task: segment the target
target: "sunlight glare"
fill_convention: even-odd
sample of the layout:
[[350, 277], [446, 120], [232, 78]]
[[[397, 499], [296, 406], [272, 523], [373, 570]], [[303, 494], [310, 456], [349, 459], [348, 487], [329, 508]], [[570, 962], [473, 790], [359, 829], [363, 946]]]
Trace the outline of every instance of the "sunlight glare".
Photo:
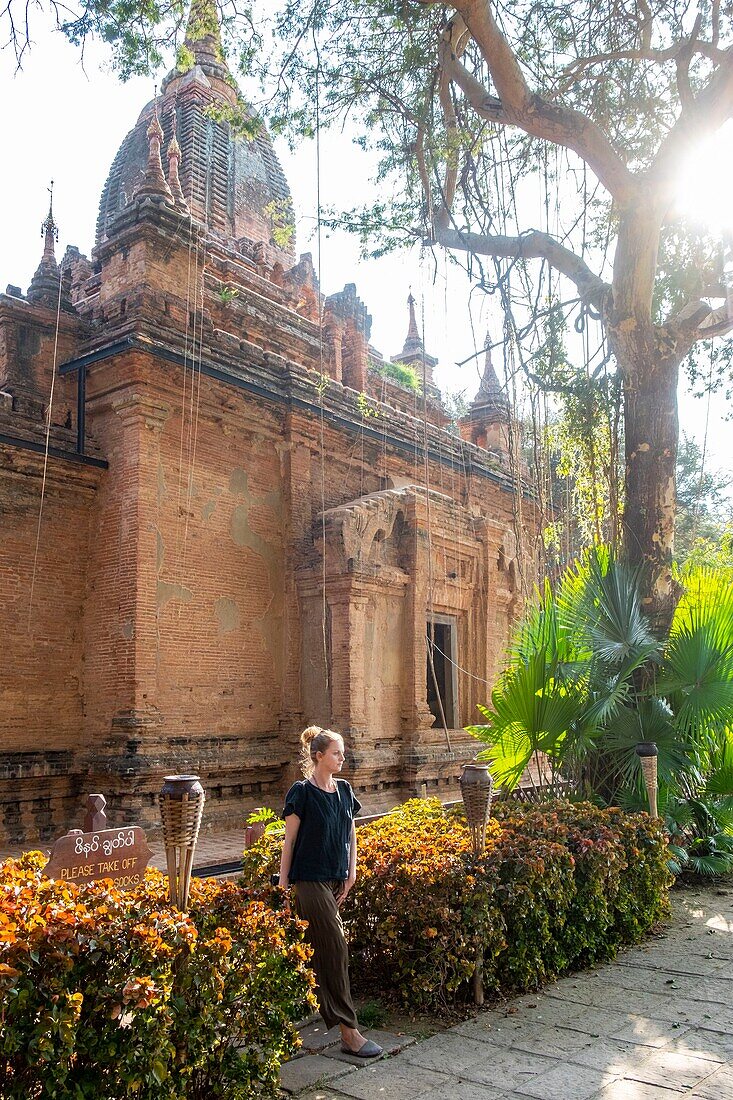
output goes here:
[[690, 150], [680, 172], [677, 189], [676, 208], [682, 216], [704, 226], [714, 234], [733, 230], [733, 191], [731, 184], [733, 173], [733, 119], [729, 121], [714, 134], [705, 138]]

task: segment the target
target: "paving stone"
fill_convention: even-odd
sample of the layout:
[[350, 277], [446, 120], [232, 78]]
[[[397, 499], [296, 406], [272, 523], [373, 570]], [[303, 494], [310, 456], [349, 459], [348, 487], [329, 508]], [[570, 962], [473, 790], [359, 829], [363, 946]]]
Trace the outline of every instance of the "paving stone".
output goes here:
[[665, 975], [670, 974], [684, 977], [713, 976], [725, 966], [727, 961], [716, 957], [688, 953], [683, 959], [675, 953], [656, 946], [636, 960], [632, 957], [617, 960], [615, 964], [617, 971], [635, 971], [648, 970], [654, 974]]
[[478, 1084], [468, 1081], [459, 1081], [450, 1085], [450, 1091], [446, 1093], [444, 1085], [421, 1094], [414, 1100], [504, 1100], [506, 1094], [503, 1088], [495, 1089], [483, 1084]]
[[280, 1087], [289, 1093], [296, 1094], [321, 1081], [326, 1081], [339, 1078], [353, 1071], [350, 1066], [326, 1058], [320, 1054], [314, 1054], [296, 1058], [283, 1064], [280, 1071]]
[[617, 1012], [592, 1007], [576, 1001], [546, 998], [543, 1002], [541, 1008], [532, 1018], [541, 1023], [551, 1026], [567, 1027], [584, 1030], [586, 1026], [584, 1022], [578, 1021], [591, 1021], [588, 1029], [599, 1034], [607, 1033], [602, 1030], [603, 1020], [611, 1027], [614, 1021], [621, 1023], [627, 1012]]
[[345, 1094], [334, 1089], [331, 1089], [328, 1085], [300, 1094], [299, 1100], [352, 1100]]
[[657, 994], [669, 997], [674, 994], [691, 1000], [713, 1000], [723, 1004], [728, 1004], [730, 993], [727, 982], [709, 976], [672, 973], [667, 969], [652, 970], [648, 968], [615, 967], [612, 976], [613, 984], [625, 989]]
[[602, 1087], [614, 1079], [613, 1074], [591, 1067], [564, 1063], [557, 1065], [548, 1072], [535, 1077], [519, 1086], [515, 1085], [512, 1090], [520, 1096], [532, 1097], [536, 1100], [589, 1100], [597, 1094]]
[[621, 1078], [602, 1089], [593, 1100], [675, 1100], [681, 1096], [689, 1097], [691, 1093]]
[[[630, 1018], [629, 1013], [602, 1009], [586, 1006], [575, 1005], [575, 1011], [567, 1015], [565, 1019], [560, 1018], [557, 1022], [560, 1027], [583, 1032], [594, 1038], [606, 1036], [617, 1038], [624, 1038], [614, 1033], [627, 1025]], [[553, 1013], [548, 1012], [548, 1017], [552, 1017]]]
[[689, 1094], [697, 1100], [733, 1100], [733, 1065], [728, 1065], [715, 1071], [709, 1076]]
[[611, 1038], [643, 1046], [658, 1047], [666, 1046], [670, 1042], [684, 1034], [689, 1030], [689, 1025], [682, 1022], [678, 1023], [667, 1021], [656, 1020], [641, 1016], [629, 1014], [621, 1026], [614, 1026], [609, 1033]]
[[559, 1062], [554, 1058], [548, 1058], [517, 1049], [507, 1050], [499, 1049], [489, 1057], [480, 1062], [475, 1062], [462, 1068], [454, 1065], [453, 1070], [463, 1079], [495, 1089], [516, 1090], [524, 1087], [527, 1083], [552, 1072]]
[[465, 1066], [484, 1060], [494, 1051], [499, 1055], [509, 1053], [507, 1049], [492, 1043], [482, 1042], [452, 1030], [436, 1035], [415, 1045], [405, 1052], [404, 1057], [408, 1062], [421, 1067], [451, 1073], [458, 1075]]
[[303, 1050], [311, 1052], [321, 1051], [326, 1047], [340, 1041], [340, 1030], [338, 1024], [329, 1030], [321, 1019], [317, 1018], [316, 1020], [299, 1029]]
[[598, 1069], [614, 1075], [626, 1075], [631, 1068], [641, 1065], [649, 1056], [653, 1048], [646, 1047], [606, 1038], [591, 1041], [588, 1045], [577, 1048], [566, 1055], [568, 1061]]
[[712, 1061], [725, 1062], [733, 1059], [733, 1034], [699, 1028], [690, 1030], [674, 1040], [664, 1048], [678, 1052], [694, 1054]]
[[557, 1064], [554, 1060], [519, 1050], [474, 1040], [462, 1034], [444, 1033], [414, 1047], [403, 1056], [415, 1065], [425, 1068], [448, 1072], [461, 1079], [499, 1092], [514, 1088], [538, 1074], [551, 1070]]
[[523, 1018], [508, 1017], [494, 1018], [489, 1022], [485, 1013], [476, 1018], [465, 1021], [450, 1030], [455, 1034], [460, 1034], [499, 1046], [511, 1046], [511, 1035], [519, 1028], [528, 1026]]
[[445, 1090], [444, 1094], [447, 1100], [452, 1096], [452, 1089], [459, 1084], [458, 1078], [448, 1072], [440, 1073], [411, 1064], [399, 1057], [384, 1061], [372, 1066], [353, 1071], [345, 1081], [339, 1081], [338, 1089], [349, 1097], [354, 1097], [358, 1100], [415, 1100], [423, 1093], [440, 1088]]
[[[379, 1044], [383, 1049], [385, 1055], [392, 1055], [417, 1042], [414, 1036], [393, 1033], [377, 1029], [372, 1029], [364, 1033], [366, 1037]], [[324, 1056], [356, 1066], [363, 1066], [374, 1060], [366, 1060], [355, 1055], [347, 1054], [341, 1051], [340, 1036], [336, 1036], [339, 1040], [335, 1046], [323, 1050]]]
[[726, 932], [733, 935], [733, 920], [719, 914], [712, 917], [706, 922], [708, 928], [717, 932]]
[[688, 1089], [700, 1083], [714, 1071], [714, 1067], [709, 1060], [692, 1054], [680, 1053], [664, 1048], [652, 1053], [642, 1062], [627, 1068], [625, 1074], [628, 1078], [648, 1083], [681, 1089]]
[[721, 1012], [711, 1011], [703, 1016], [698, 1027], [712, 1031], [719, 1031], [728, 1034], [733, 1033], [733, 1009], [728, 1009]]
[[560, 1000], [564, 1003], [574, 1000], [591, 1008], [629, 1013], [662, 1019], [676, 1020], [682, 1018], [689, 1020], [698, 1019], [702, 1014], [705, 1006], [700, 1002], [686, 999], [677, 995], [670, 997], [669, 992], [663, 994], [625, 988], [615, 984], [611, 973], [604, 980], [594, 983], [585, 983], [564, 992], [553, 986], [548, 992], [548, 997]]
[[553, 1027], [546, 1024], [538, 1024], [528, 1020], [523, 1020], [516, 1023], [509, 1023], [501, 1030], [491, 1031], [495, 1044], [502, 1044], [531, 1053], [553, 1057], [567, 1057], [572, 1053], [590, 1045], [596, 1040], [582, 1031], [577, 1031], [566, 1028]]

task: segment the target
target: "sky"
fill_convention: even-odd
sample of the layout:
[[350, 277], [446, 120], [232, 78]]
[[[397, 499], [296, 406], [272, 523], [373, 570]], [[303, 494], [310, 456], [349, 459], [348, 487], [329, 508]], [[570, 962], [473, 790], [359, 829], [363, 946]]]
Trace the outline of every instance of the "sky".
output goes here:
[[[13, 283], [25, 291], [42, 254], [41, 224], [48, 209], [48, 183], [54, 179], [54, 212], [60, 231], [58, 258], [70, 243], [88, 255], [92, 249], [98, 202], [109, 168], [121, 142], [145, 104], [153, 97], [153, 80], [135, 78], [122, 85], [107, 67], [102, 48], [88, 45], [83, 69], [77, 51], [61, 36], [37, 25], [34, 45], [19, 73], [9, 50], [0, 51], [0, 137], [5, 156], [0, 178], [0, 290]], [[407, 297], [411, 290], [418, 302], [418, 324], [424, 324], [426, 350], [440, 359], [435, 382], [446, 391], [464, 391], [470, 400], [478, 387], [482, 356], [477, 356], [489, 325], [496, 340], [500, 322], [490, 311], [496, 306], [471, 290], [468, 279], [441, 255], [418, 249], [376, 260], [360, 261], [357, 241], [346, 234], [321, 234], [320, 287], [329, 295], [352, 281], [373, 317], [372, 344], [388, 357], [400, 352], [407, 330]], [[325, 134], [321, 140], [321, 207], [353, 205], [370, 196], [373, 163], [345, 134]], [[692, 208], [718, 211], [730, 201], [730, 181], [733, 174], [733, 125], [713, 145], [691, 156], [680, 191]], [[293, 153], [282, 143], [275, 144], [291, 188], [296, 211], [297, 252], [311, 251], [317, 263], [316, 218], [317, 176], [315, 142], [305, 142]], [[724, 420], [723, 398], [714, 396], [710, 402], [690, 397], [682, 385], [680, 393], [681, 430], [707, 445], [708, 465], [733, 471], [733, 425]], [[713, 170], [722, 160], [727, 171]]]

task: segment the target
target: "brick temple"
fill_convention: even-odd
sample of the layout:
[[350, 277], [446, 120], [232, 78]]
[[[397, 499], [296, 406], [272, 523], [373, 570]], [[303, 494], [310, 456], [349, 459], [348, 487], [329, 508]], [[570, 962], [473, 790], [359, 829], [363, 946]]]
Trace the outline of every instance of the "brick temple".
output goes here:
[[[461, 762], [475, 756], [475, 744], [462, 730], [488, 696], [518, 600], [517, 521], [531, 523], [531, 502], [516, 486], [508, 457], [512, 415], [487, 355], [484, 381], [458, 431], [442, 408], [411, 300], [406, 304], [406, 345], [393, 359], [417, 369], [418, 391], [385, 374], [386, 360], [369, 344], [371, 318], [352, 284], [326, 298], [308, 254], [297, 257], [289, 234], [290, 192], [268, 135], [238, 136], [217, 109], [238, 103], [214, 23], [194, 35], [194, 10], [186, 43], [194, 64], [168, 76], [156, 101], [147, 105], [119, 149], [103, 192], [91, 259], [70, 247], [57, 262], [57, 228], [49, 209], [41, 262], [26, 295], [12, 285], [0, 299], [0, 627], [4, 652], [0, 685], [0, 847], [47, 839], [79, 821], [79, 808], [89, 790], [107, 794], [110, 823], [158, 824], [156, 794], [166, 772], [197, 772], [207, 787], [206, 826], [233, 828], [257, 804], [275, 805], [295, 774], [298, 734], [311, 721], [341, 730], [348, 740], [348, 774], [370, 812], [416, 793], [455, 795]], [[435, 643], [431, 669], [426, 641], [429, 630]]]

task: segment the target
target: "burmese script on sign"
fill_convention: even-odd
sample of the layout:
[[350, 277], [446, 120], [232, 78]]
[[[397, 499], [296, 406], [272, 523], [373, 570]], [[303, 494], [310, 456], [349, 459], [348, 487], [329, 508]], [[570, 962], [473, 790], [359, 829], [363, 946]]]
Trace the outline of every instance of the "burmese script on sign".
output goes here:
[[137, 826], [84, 833], [78, 831], [67, 834], [55, 842], [44, 872], [47, 877], [64, 881], [82, 883], [105, 878], [113, 879], [118, 888], [131, 888], [140, 883], [151, 855], [143, 829]]

